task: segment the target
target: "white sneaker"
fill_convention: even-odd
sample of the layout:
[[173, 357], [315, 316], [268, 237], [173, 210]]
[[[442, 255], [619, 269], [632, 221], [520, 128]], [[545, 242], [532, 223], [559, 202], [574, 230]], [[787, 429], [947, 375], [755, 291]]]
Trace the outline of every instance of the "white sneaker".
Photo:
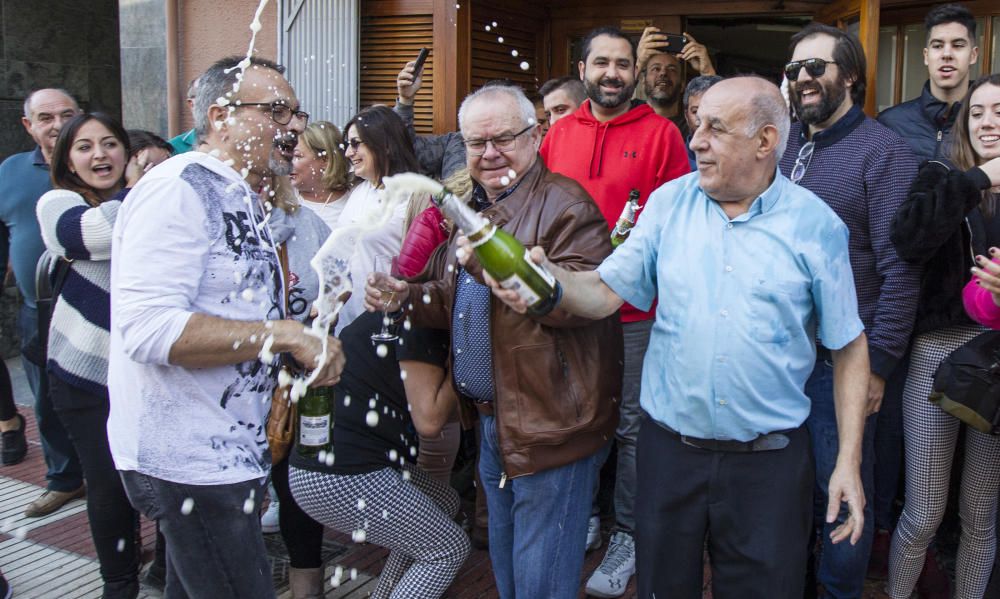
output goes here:
[[261, 517], [261, 524], [262, 532], [266, 534], [271, 534], [280, 532], [279, 519], [279, 502], [273, 499], [269, 504], [267, 509]]
[[586, 547], [586, 551], [589, 552], [598, 549], [602, 543], [600, 520], [599, 516], [590, 516], [588, 523]]
[[613, 534], [610, 540], [607, 552], [601, 564], [588, 580], [586, 584], [586, 593], [591, 596], [603, 598], [617, 598], [624, 594], [629, 581], [635, 572], [635, 552], [634, 539], [629, 533], [618, 531]]

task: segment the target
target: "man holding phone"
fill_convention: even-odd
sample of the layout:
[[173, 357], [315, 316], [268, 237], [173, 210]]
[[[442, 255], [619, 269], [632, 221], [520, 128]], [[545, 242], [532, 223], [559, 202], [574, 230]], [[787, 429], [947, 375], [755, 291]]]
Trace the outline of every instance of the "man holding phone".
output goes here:
[[451, 132], [439, 135], [417, 135], [414, 128], [414, 100], [422, 82], [421, 74], [429, 52], [427, 48], [422, 48], [415, 60], [407, 63], [397, 76], [397, 100], [393, 110], [405, 123], [414, 145], [414, 150], [423, 171], [430, 176], [442, 180], [466, 165], [466, 154], [461, 134], [457, 132]]
[[688, 63], [699, 75], [708, 76], [717, 74], [705, 46], [688, 34], [665, 34], [655, 27], [646, 27], [638, 46], [637, 66], [642, 79], [642, 91], [647, 102], [657, 114], [672, 121], [682, 133], [682, 137], [687, 140], [690, 134], [681, 101], [685, 85], [684, 62]]

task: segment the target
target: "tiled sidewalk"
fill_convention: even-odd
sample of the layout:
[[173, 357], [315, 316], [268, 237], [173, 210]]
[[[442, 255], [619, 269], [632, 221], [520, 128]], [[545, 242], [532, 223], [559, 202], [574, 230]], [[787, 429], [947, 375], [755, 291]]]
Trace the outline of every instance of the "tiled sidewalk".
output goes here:
[[[13, 467], [0, 467], [0, 569], [12, 584], [15, 599], [96, 599], [100, 597], [101, 584], [96, 557], [91, 540], [84, 500], [75, 500], [59, 511], [46, 517], [35, 519], [23, 518], [23, 509], [45, 489], [45, 468], [34, 420], [29, 391], [17, 358], [6, 362], [11, 373], [17, 403], [28, 424], [29, 453], [25, 461]], [[374, 545], [353, 543], [347, 535], [328, 532], [326, 543], [326, 599], [366, 597], [373, 590], [387, 552]], [[487, 552], [474, 550], [444, 597], [451, 599], [496, 599], [497, 595]], [[266, 541], [273, 561], [275, 585], [279, 599], [292, 599], [287, 587], [287, 564], [280, 535], [268, 535]], [[144, 561], [152, 560], [155, 531], [152, 523], [144, 520], [142, 528]], [[599, 564], [606, 548], [606, 544], [587, 556], [581, 588], [585, 579]], [[330, 578], [338, 565], [346, 572], [356, 569], [357, 575], [336, 588], [331, 587]], [[881, 584], [869, 580], [864, 599], [882, 599]], [[139, 599], [159, 599], [162, 595], [154, 590], [144, 589]], [[623, 597], [629, 599], [636, 597], [634, 579]], [[703, 599], [711, 599], [711, 594], [706, 592]]]

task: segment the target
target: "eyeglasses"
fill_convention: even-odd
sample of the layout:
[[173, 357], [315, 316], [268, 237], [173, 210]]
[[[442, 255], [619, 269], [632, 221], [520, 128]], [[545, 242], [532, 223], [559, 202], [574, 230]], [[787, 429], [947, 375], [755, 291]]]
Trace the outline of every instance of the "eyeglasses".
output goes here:
[[532, 123], [517, 133], [500, 135], [492, 138], [484, 139], [464, 139], [463, 142], [466, 148], [467, 153], [473, 156], [480, 156], [484, 154], [488, 143], [492, 143], [495, 149], [499, 152], [507, 152], [513, 150], [517, 138], [535, 127]]
[[797, 80], [801, 69], [804, 67], [809, 75], [814, 78], [820, 78], [825, 72], [826, 66], [830, 64], [838, 64], [834, 61], [830, 61], [818, 58], [810, 58], [799, 61], [793, 61], [786, 64], [784, 68], [785, 75], [789, 81]]
[[811, 141], [806, 143], [801, 147], [792, 170], [790, 180], [796, 184], [803, 178], [807, 170], [814, 152], [814, 142]]
[[236, 105], [237, 108], [251, 106], [267, 107], [274, 122], [281, 125], [285, 125], [289, 124], [294, 116], [300, 119], [306, 124], [309, 118], [309, 114], [300, 110], [293, 110], [286, 104], [280, 101], [276, 101], [269, 103], [252, 103], [242, 102]]
[[356, 152], [359, 147], [365, 143], [365, 142], [359, 138], [354, 138], [346, 141], [346, 145]]

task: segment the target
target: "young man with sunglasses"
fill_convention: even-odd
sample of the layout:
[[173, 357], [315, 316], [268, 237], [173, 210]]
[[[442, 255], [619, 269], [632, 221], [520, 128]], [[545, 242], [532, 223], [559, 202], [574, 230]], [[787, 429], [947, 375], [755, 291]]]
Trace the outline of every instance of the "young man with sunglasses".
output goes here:
[[[814, 22], [791, 38], [791, 60], [785, 67], [791, 105], [799, 121], [792, 124], [788, 146], [780, 163], [781, 171], [797, 184], [810, 190], [827, 203], [847, 225], [850, 233], [850, 260], [855, 280], [859, 313], [868, 336], [870, 367], [866, 429], [862, 446], [861, 472], [866, 498], [864, 531], [858, 544], [832, 544], [831, 533], [848, 515], [845, 509], [834, 523], [823, 523], [822, 513], [816, 513], [816, 527], [823, 544], [815, 574], [830, 598], [861, 597], [873, 535], [872, 511], [875, 413], [879, 410], [885, 388], [907, 348], [915, 314], [919, 285], [919, 269], [899, 259], [889, 237], [890, 223], [916, 173], [917, 163], [912, 153], [899, 136], [864, 114], [866, 60], [859, 41], [853, 35]], [[815, 367], [805, 389], [813, 404], [807, 422], [812, 439], [816, 471], [817, 506], [826, 504], [828, 482], [835, 467], [843, 431], [839, 430], [834, 408], [833, 369], [829, 354], [820, 346]]]
[[976, 20], [968, 9], [958, 4], [948, 4], [934, 7], [925, 18], [927, 37], [923, 54], [929, 77], [919, 97], [887, 109], [877, 116], [880, 122], [898, 133], [921, 160], [939, 159], [944, 156], [948, 137], [970, 82], [970, 67], [977, 62], [979, 49], [976, 45]]
[[[648, 104], [632, 98], [637, 82], [636, 49], [630, 38], [615, 28], [600, 28], [591, 32], [584, 41], [578, 68], [589, 98], [572, 114], [562, 119], [551, 127], [541, 147], [541, 155], [550, 169], [575, 180], [592, 196], [611, 229], [619, 218], [632, 190], [638, 190], [640, 204], [644, 205], [650, 193], [665, 183], [688, 173], [690, 168], [681, 134], [675, 124], [656, 114]], [[621, 311], [625, 344], [625, 360], [620, 423], [615, 435], [618, 442], [618, 461], [615, 488], [616, 523], [605, 559], [587, 583], [587, 593], [599, 597], [617, 597], [622, 595], [635, 569], [634, 541], [635, 451], [640, 416], [639, 393], [642, 364], [654, 317], [653, 309], [642, 311], [626, 303]], [[588, 533], [588, 547], [600, 546], [600, 519], [593, 515]]]

